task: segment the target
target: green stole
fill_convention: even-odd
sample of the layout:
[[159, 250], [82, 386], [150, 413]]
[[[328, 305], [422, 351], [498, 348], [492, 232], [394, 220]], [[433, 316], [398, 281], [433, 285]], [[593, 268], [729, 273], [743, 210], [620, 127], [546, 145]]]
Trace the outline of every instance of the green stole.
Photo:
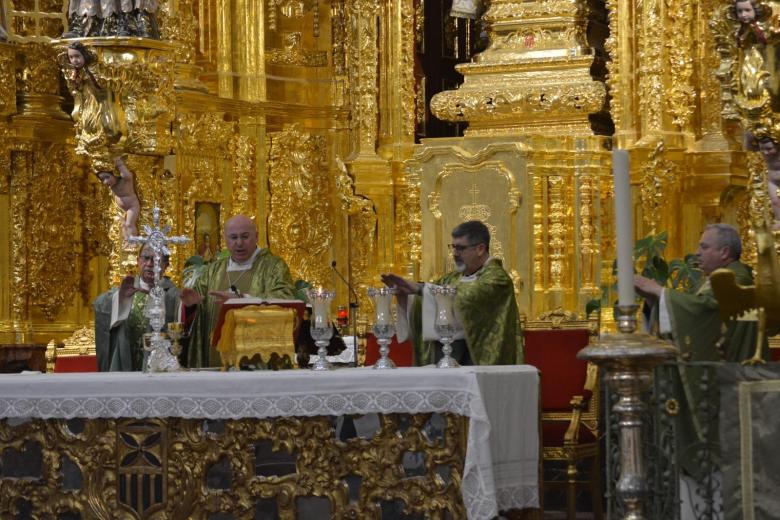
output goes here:
[[295, 291], [289, 270], [285, 262], [265, 249], [261, 249], [253, 262], [250, 272], [231, 272], [230, 280], [227, 274], [228, 258], [219, 259], [209, 264], [205, 271], [197, 280], [193, 288], [203, 297], [203, 301], [197, 309], [188, 351], [187, 365], [191, 368], [218, 366], [222, 363], [219, 354], [211, 345], [211, 337], [219, 315], [220, 306], [207, 294], [211, 291], [230, 291], [230, 281], [236, 285], [238, 290], [253, 297], [269, 299], [295, 299]]

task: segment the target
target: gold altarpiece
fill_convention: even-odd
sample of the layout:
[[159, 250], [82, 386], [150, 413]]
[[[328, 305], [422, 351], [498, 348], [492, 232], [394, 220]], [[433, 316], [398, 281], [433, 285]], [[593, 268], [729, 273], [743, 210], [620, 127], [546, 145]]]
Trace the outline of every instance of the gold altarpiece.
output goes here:
[[[137, 131], [155, 146], [129, 146], [128, 166], [136, 173], [142, 224], [149, 221], [149, 208], [157, 203], [176, 234], [195, 235], [198, 204], [219, 204], [220, 221], [239, 212], [255, 216], [265, 231], [261, 240], [289, 262], [294, 276], [337, 288], [343, 304], [348, 293], [329, 268], [334, 258], [359, 290], [363, 318], [371, 308], [362, 289], [378, 282], [377, 273], [390, 269], [423, 279], [446, 270], [448, 230], [463, 218], [483, 218], [495, 231], [495, 254], [503, 257], [515, 281], [521, 311], [530, 317], [560, 306], [578, 313], [611, 282], [613, 250], [610, 144], [631, 150], [637, 236], [668, 229], [671, 256], [693, 250], [703, 224], [722, 219], [747, 229], [751, 218], [747, 185], [748, 173], [763, 166], [739, 149], [739, 127], [721, 116], [720, 56], [709, 22], [725, 2], [607, 0], [491, 1], [482, 16], [491, 45], [460, 69], [465, 81], [460, 89], [435, 96], [430, 108], [435, 117], [470, 124], [463, 138], [427, 139], [415, 146], [415, 126], [425, 98], [415, 71], [415, 44], [425, 24], [420, 0], [166, 0], [158, 8], [162, 41], [149, 44], [126, 39], [83, 41], [98, 49], [101, 61], [94, 71], [99, 81], [116, 82], [117, 73], [138, 80], [127, 84], [123, 100]], [[67, 2], [6, 1], [9, 39], [0, 46], [0, 343], [61, 340], [91, 321], [91, 300], [125, 273], [128, 254], [120, 248], [120, 211], [92, 173], [92, 158], [76, 154], [76, 137], [57, 57], [64, 45], [55, 41], [65, 28]], [[177, 280], [185, 258], [195, 252], [197, 240], [174, 254], [170, 274]], [[110, 50], [126, 60], [105, 60]]]

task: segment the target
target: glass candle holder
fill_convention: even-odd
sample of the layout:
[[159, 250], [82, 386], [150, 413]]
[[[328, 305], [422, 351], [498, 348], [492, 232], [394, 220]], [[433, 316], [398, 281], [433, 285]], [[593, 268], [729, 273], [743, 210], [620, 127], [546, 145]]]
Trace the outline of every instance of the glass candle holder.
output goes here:
[[315, 371], [320, 371], [331, 370], [332, 366], [327, 359], [327, 347], [333, 335], [333, 327], [331, 322], [330, 311], [331, 304], [335, 296], [335, 292], [321, 289], [311, 289], [307, 291], [308, 300], [312, 306], [312, 313], [310, 319], [310, 332], [315, 344], [318, 347], [317, 358], [310, 369]]
[[396, 368], [395, 363], [389, 357], [389, 348], [392, 338], [395, 333], [395, 326], [391, 309], [392, 300], [395, 293], [395, 289], [384, 287], [379, 288], [368, 288], [368, 295], [374, 304], [375, 312], [373, 330], [375, 336], [380, 347], [379, 349], [380, 357], [373, 366], [374, 369], [392, 369]]
[[451, 356], [452, 348], [451, 344], [455, 335], [460, 329], [454, 313], [455, 298], [457, 294], [457, 288], [453, 286], [431, 286], [430, 290], [434, 298], [436, 306], [436, 314], [434, 324], [434, 329], [439, 336], [442, 347], [443, 356], [437, 364], [437, 368], [455, 368], [460, 367], [459, 363]]

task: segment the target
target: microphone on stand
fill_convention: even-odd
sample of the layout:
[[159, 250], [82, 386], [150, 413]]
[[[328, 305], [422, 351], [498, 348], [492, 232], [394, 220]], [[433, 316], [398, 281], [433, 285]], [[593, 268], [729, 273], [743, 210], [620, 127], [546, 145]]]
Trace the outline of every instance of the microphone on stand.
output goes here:
[[[349, 299], [350, 318], [352, 322], [353, 342], [353, 364], [356, 368], [358, 366], [357, 345], [358, 341], [356, 329], [357, 314], [357, 310], [359, 306], [358, 299], [358, 295], [350, 283], [341, 273], [337, 268], [337, 263], [335, 259], [331, 263], [331, 268], [341, 281], [347, 286], [350, 295]], [[352, 301], [352, 297], [354, 297], [354, 301]]]

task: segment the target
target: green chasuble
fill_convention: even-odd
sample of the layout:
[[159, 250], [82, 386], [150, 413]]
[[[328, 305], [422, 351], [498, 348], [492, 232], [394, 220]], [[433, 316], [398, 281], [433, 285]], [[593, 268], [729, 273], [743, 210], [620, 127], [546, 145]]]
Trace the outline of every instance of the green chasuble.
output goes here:
[[[463, 274], [456, 272], [451, 272], [432, 282], [437, 285], [453, 285], [457, 287], [456, 308], [463, 323], [466, 343], [471, 358], [475, 365], [493, 365], [523, 363], [522, 338], [518, 310], [515, 298], [513, 282], [498, 259], [489, 259], [476, 274], [476, 281], [462, 282]], [[415, 298], [409, 325], [413, 333], [415, 365], [428, 365], [431, 361], [431, 349], [436, 347], [434, 342], [422, 341], [422, 298]]]
[[[758, 331], [757, 321], [730, 321], [724, 328], [719, 313], [718, 305], [709, 281], [706, 277], [694, 293], [688, 293], [667, 289], [663, 293], [675, 343], [684, 359], [692, 362], [715, 361], [737, 362], [750, 358], [755, 350]], [[696, 459], [695, 447], [705, 439], [703, 428], [709, 428], [709, 439], [717, 439], [717, 412], [719, 405], [716, 380], [709, 379], [710, 392], [706, 395], [700, 387], [704, 369], [679, 364], [679, 378], [674, 378], [675, 392], [681, 399], [681, 410], [678, 416], [678, 458], [680, 463], [689, 474], [698, 477], [701, 469]], [[737, 283], [744, 285], [754, 284], [750, 268], [741, 262], [735, 261], [725, 267], [735, 273]], [[712, 413], [709, 422], [699, 414], [692, 413], [704, 399], [708, 399]], [[765, 355], [769, 346], [765, 345]], [[717, 445], [710, 448], [717, 450]]]
[[[203, 303], [198, 306], [189, 346], [187, 363], [190, 368], [196, 368], [220, 365], [219, 353], [211, 345], [212, 333], [219, 315], [219, 307], [208, 294], [211, 291], [229, 291], [230, 284], [227, 272], [229, 258], [223, 258], [210, 263], [203, 274], [198, 278], [193, 288], [203, 297]], [[272, 254], [266, 249], [261, 249], [248, 272], [238, 271], [231, 272], [232, 281], [252, 297], [272, 299], [295, 299], [295, 292], [288, 266], [282, 259]], [[248, 281], [248, 290], [243, 288]]]
[[[113, 288], [97, 297], [93, 304], [95, 312], [95, 331], [97, 362], [99, 371], [142, 371], [143, 357], [143, 350], [142, 341], [143, 333], [150, 331], [147, 320], [143, 315], [147, 294], [138, 291], [133, 295], [130, 312], [126, 320], [120, 321], [111, 327], [113, 297], [119, 288]], [[163, 278], [161, 285], [165, 292], [166, 322], [179, 321], [177, 314], [179, 303], [179, 292], [169, 279]]]

